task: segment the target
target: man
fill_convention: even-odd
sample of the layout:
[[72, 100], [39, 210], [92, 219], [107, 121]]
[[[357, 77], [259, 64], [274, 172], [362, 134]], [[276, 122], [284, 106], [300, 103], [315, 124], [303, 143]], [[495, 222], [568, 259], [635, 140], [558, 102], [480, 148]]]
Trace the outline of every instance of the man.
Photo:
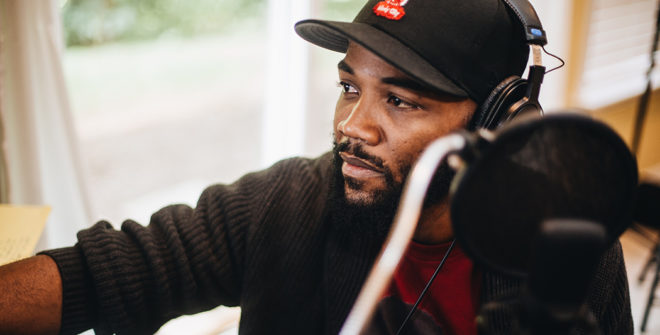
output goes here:
[[[428, 143], [439, 137], [470, 126], [477, 109], [497, 84], [510, 75], [522, 74], [528, 54], [522, 31], [511, 11], [500, 0], [369, 1], [355, 19], [355, 24], [305, 20], [295, 27], [301, 36], [322, 46], [347, 53], [338, 66], [341, 93], [334, 113], [335, 152], [312, 160], [297, 158], [279, 162], [269, 169], [245, 176], [232, 185], [213, 185], [202, 194], [195, 209], [179, 205], [166, 207], [154, 214], [147, 228], [127, 220], [119, 232], [103, 221], [79, 233], [77, 246], [50, 251], [0, 269], [0, 330], [10, 333], [75, 333], [93, 327], [100, 333], [151, 334], [168, 320], [179, 315], [199, 312], [219, 305], [242, 306], [241, 334], [333, 334], [339, 331], [384, 240], [409, 169]], [[381, 303], [370, 332], [396, 332], [428, 277], [428, 269], [447, 253], [449, 261], [406, 329], [408, 332], [476, 333], [478, 326], [487, 334], [511, 333], [516, 330], [517, 311], [508, 304], [497, 304], [521, 297], [521, 282], [474, 266], [458, 247], [449, 253], [452, 234], [449, 218], [446, 174], [436, 194], [427, 200], [411, 248]], [[604, 256], [589, 301], [589, 307], [605, 334], [632, 333], [627, 283], [619, 244]]]

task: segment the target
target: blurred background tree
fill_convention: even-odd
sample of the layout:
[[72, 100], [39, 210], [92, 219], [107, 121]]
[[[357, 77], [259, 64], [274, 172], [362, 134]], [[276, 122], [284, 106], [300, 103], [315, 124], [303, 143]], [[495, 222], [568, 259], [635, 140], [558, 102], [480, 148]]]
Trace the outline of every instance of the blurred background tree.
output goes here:
[[204, 33], [220, 32], [230, 29], [238, 24], [245, 25], [251, 18], [255, 21], [264, 17], [266, 10], [266, 0], [152, 0], [67, 0], [62, 7], [62, 18], [65, 30], [66, 42], [68, 46], [101, 44], [106, 42], [150, 39], [165, 35], [183, 36]]
[[[65, 0], [62, 6], [62, 16], [67, 46], [90, 46], [115, 41], [125, 41], [157, 38], [164, 35], [187, 36], [198, 34], [222, 32], [248, 24], [263, 25], [267, 9], [267, 0], [69, 0]], [[335, 17], [344, 19], [353, 15], [362, 5], [363, 1], [325, 0], [322, 4], [330, 14], [331, 19]]]

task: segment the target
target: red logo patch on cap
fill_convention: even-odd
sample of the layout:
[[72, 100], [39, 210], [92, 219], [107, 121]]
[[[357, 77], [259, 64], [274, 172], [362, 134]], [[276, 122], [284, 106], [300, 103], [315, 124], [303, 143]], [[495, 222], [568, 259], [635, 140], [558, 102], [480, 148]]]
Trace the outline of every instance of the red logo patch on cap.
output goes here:
[[400, 20], [405, 14], [403, 7], [409, 0], [384, 0], [386, 1], [381, 1], [376, 4], [373, 9], [375, 14], [386, 18], [392, 20]]

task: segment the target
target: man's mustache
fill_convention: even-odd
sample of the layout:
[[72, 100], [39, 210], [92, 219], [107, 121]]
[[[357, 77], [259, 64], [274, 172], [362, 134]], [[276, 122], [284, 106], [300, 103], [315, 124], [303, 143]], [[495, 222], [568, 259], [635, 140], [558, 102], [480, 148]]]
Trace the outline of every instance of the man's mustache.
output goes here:
[[370, 163], [374, 166], [385, 171], [385, 167], [382, 159], [376, 156], [370, 154], [365, 151], [360, 143], [358, 143], [347, 141], [343, 141], [339, 143], [335, 142], [334, 147], [335, 154], [342, 152], [349, 154], [366, 161]]

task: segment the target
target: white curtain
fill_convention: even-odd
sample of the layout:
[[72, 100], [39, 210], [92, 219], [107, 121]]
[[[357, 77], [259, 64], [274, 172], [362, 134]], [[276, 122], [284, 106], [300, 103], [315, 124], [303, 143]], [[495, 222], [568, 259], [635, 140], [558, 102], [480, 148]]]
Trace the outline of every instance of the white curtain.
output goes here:
[[88, 204], [86, 200], [67, 94], [61, 61], [63, 45], [62, 32], [57, 1], [51, 0], [0, 0], [0, 108], [5, 135], [3, 140], [9, 184], [9, 201], [13, 204], [50, 205], [52, 210], [37, 250], [75, 244], [75, 233], [90, 223]]

